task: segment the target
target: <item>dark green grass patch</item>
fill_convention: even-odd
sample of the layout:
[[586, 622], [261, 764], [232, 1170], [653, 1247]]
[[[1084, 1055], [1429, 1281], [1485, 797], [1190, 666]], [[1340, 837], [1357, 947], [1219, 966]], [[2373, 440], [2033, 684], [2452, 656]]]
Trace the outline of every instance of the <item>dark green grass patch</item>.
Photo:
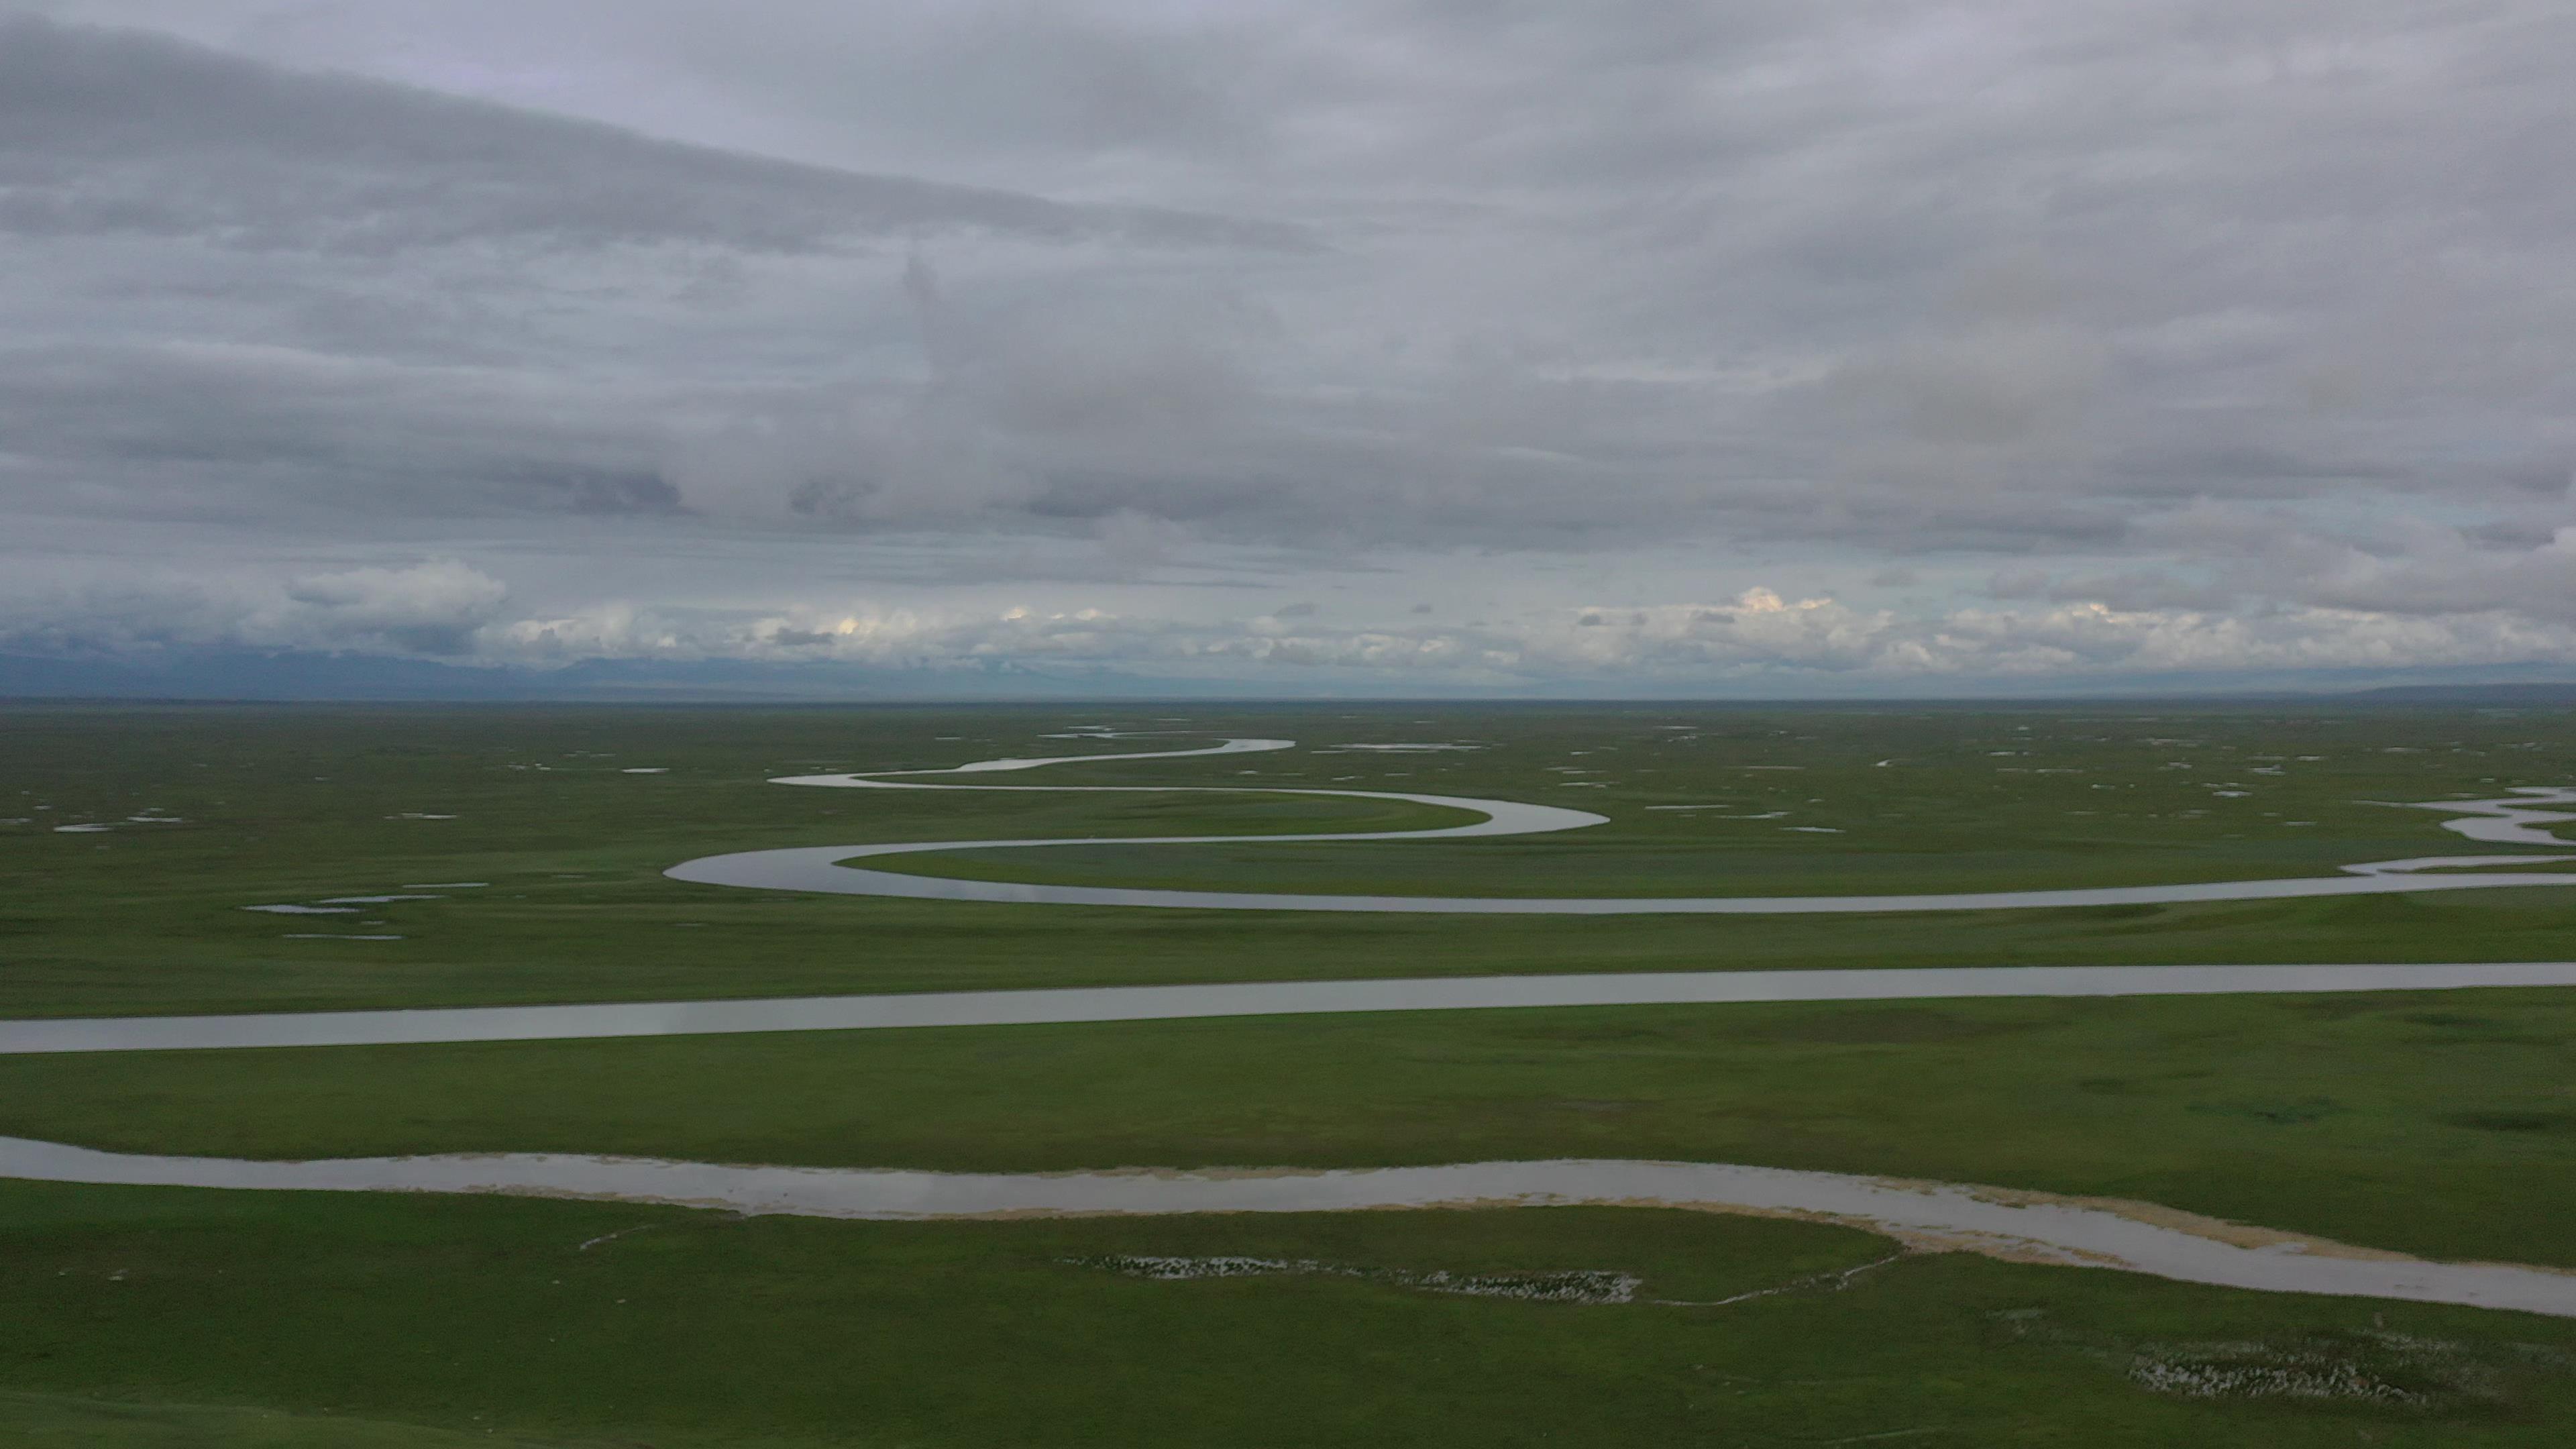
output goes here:
[[97, 1400], [71, 1396], [0, 1391], [0, 1440], [20, 1449], [468, 1449], [611, 1449], [604, 1441], [536, 1440], [514, 1434], [502, 1439], [489, 1430], [451, 1430], [369, 1420], [325, 1412], [294, 1414], [259, 1408]]
[[[1902, 1442], [1942, 1445], [2552, 1444], [2576, 1407], [2576, 1326], [2514, 1314], [2225, 1292], [2089, 1270], [2024, 1268], [1955, 1256], [1897, 1261], [1831, 1293], [1810, 1288], [1717, 1308], [1506, 1302], [1335, 1276], [1144, 1282], [1081, 1265], [1108, 1254], [1237, 1254], [1477, 1272], [1603, 1267], [1641, 1275], [1654, 1296], [1713, 1297], [1871, 1261], [1881, 1241], [1821, 1225], [1608, 1209], [893, 1225], [778, 1219], [599, 1204], [0, 1185], [9, 1270], [0, 1280], [1, 1425], [64, 1423], [64, 1397], [135, 1406], [119, 1432], [188, 1403], [204, 1438], [95, 1437], [101, 1443], [444, 1445], [429, 1429], [544, 1442], [711, 1445], [1469, 1445]], [[2420, 1391], [2412, 1398], [2185, 1393], [2157, 1380], [2156, 1365], [2203, 1366], [2215, 1346], [2291, 1362], [2341, 1362]], [[286, 1411], [303, 1438], [226, 1430], [213, 1405]], [[355, 1421], [338, 1438], [311, 1427], [323, 1415]]]

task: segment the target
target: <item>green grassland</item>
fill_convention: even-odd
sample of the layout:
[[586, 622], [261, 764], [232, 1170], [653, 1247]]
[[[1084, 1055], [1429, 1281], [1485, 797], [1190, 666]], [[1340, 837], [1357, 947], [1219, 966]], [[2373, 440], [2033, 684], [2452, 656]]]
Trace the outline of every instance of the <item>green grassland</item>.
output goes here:
[[[1321, 797], [838, 791], [767, 786], [778, 773], [948, 765], [985, 757], [1151, 748], [1228, 734], [1297, 737], [1292, 753], [1055, 768], [1014, 782], [1347, 786], [1536, 800], [1599, 811], [1610, 823], [1561, 835], [1484, 841], [1196, 848], [1086, 847], [914, 856], [900, 868], [1045, 879], [1272, 889], [1501, 894], [1726, 894], [1984, 889], [2330, 873], [2340, 863], [2461, 850], [2436, 813], [2377, 805], [2576, 780], [2576, 742], [2555, 712], [2039, 711], [1449, 710], [1408, 707], [1196, 714], [1187, 737], [1138, 743], [1048, 740], [1070, 723], [1182, 729], [1132, 711], [256, 709], [22, 710], [0, 718], [0, 821], [0, 886], [0, 1013], [16, 1016], [643, 999], [1249, 979], [1872, 964], [2510, 959], [2556, 956], [2576, 915], [2576, 890], [2547, 886], [2437, 898], [2303, 901], [1864, 918], [1487, 919], [1088, 910], [802, 896], [671, 883], [662, 868], [713, 851], [884, 840], [1396, 829], [1455, 822], [1454, 812]], [[239, 909], [466, 879], [491, 884], [358, 916], [283, 918]], [[1352, 743], [1463, 742], [1489, 747], [1434, 755], [1349, 753]], [[112, 823], [107, 832], [58, 833], [62, 823]]]
[[76, 1396], [0, 1392], [0, 1435], [23, 1449], [262, 1449], [462, 1449], [469, 1444], [488, 1449], [582, 1449], [566, 1440], [538, 1441], [514, 1434], [504, 1439], [491, 1434], [367, 1420], [325, 1413], [293, 1414], [260, 1408], [89, 1399]]
[[[895, 1225], [752, 1218], [618, 1205], [0, 1185], [12, 1269], [0, 1279], [0, 1375], [30, 1397], [0, 1398], [0, 1433], [29, 1422], [78, 1444], [447, 1445], [444, 1429], [491, 1441], [675, 1446], [1581, 1444], [2267, 1445], [2551, 1445], [2576, 1411], [2576, 1324], [2416, 1305], [2223, 1294], [2097, 1271], [2025, 1268], [1950, 1255], [1890, 1263], [1837, 1292], [1794, 1284], [1882, 1256], [1876, 1239], [1832, 1227], [1624, 1209]], [[1139, 1281], [1067, 1259], [1213, 1253], [1487, 1274], [1598, 1268], [1638, 1274], [1649, 1297], [1705, 1301], [1772, 1286], [1793, 1291], [1720, 1307], [1530, 1303], [1461, 1297], [1348, 1278], [1280, 1276], [1197, 1282]], [[2174, 1369], [2264, 1370], [2347, 1387], [2334, 1396], [2201, 1397], [2149, 1384]], [[266, 1419], [224, 1427], [224, 1404], [286, 1412], [299, 1440]], [[183, 1403], [194, 1438], [166, 1429]]]
[[2566, 1189], [2576, 1178], [2576, 998], [2559, 991], [2477, 991], [2457, 994], [1621, 1008], [1308, 1017], [662, 1039], [0, 1058], [0, 1132], [128, 1150], [282, 1158], [492, 1150], [599, 1152], [715, 1161], [1022, 1171], [1129, 1166], [1357, 1166], [1585, 1155], [1753, 1163], [2135, 1198], [2394, 1250], [2576, 1266]]
[[[1, 716], [0, 825], [0, 1016], [576, 1001], [1117, 983], [1748, 967], [2565, 958], [2576, 891], [1858, 917], [1515, 919], [1068, 909], [799, 896], [672, 883], [663, 867], [712, 852], [840, 842], [1420, 828], [1459, 817], [1406, 804], [1312, 797], [854, 792], [777, 788], [767, 776], [1294, 736], [1296, 752], [1057, 768], [1010, 783], [1340, 786], [1544, 801], [1608, 815], [1594, 830], [1499, 841], [979, 852], [909, 858], [900, 868], [1128, 884], [1478, 894], [1723, 894], [1980, 889], [2325, 873], [2343, 862], [2468, 850], [2431, 812], [2377, 805], [2576, 781], [2564, 712], [2159, 707], [1973, 710], [1200, 708], [1157, 709], [21, 709]], [[1396, 1270], [1636, 1272], [1652, 1297], [1709, 1300], [1875, 1260], [1885, 1241], [1821, 1225], [1612, 1210], [909, 1224], [796, 1221], [609, 1204], [0, 1185], [0, 1442], [136, 1446], [1315, 1444], [2563, 1444], [2576, 1417], [2576, 1325], [2522, 1315], [2247, 1293], [1942, 1255], [1720, 1308], [1505, 1303], [1328, 1276], [1147, 1283], [1063, 1261], [1109, 1253], [1261, 1255]], [[1584, 1155], [1763, 1163], [2129, 1197], [2406, 1252], [2576, 1266], [2576, 994], [2485, 990], [2453, 994], [1602, 1008], [449, 1046], [0, 1058], [0, 1132], [133, 1150], [271, 1156], [551, 1149], [753, 1162], [1025, 1170], [1132, 1165], [1360, 1165]], [[278, 917], [239, 907], [488, 881], [342, 916]], [[1146, 741], [1047, 740], [1072, 724], [1204, 732]], [[1404, 755], [1340, 746], [1477, 741], [1478, 750]]]

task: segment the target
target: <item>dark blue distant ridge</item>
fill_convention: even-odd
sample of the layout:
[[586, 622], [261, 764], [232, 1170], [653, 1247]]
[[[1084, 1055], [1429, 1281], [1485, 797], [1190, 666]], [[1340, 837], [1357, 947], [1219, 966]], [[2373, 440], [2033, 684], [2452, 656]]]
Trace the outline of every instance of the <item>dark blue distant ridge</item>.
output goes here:
[[1240, 679], [1179, 679], [1092, 669], [998, 665], [944, 669], [731, 660], [589, 660], [549, 669], [358, 653], [205, 649], [119, 656], [0, 652], [0, 700], [144, 700], [530, 702], [1062, 701], [1116, 699], [1583, 700], [1861, 703], [1935, 699], [2012, 701], [2335, 696], [2357, 703], [2501, 708], [2576, 705], [2576, 685], [2544, 669], [2288, 672], [2073, 679], [1826, 680], [1788, 674], [1693, 687], [1670, 679], [1556, 681], [1477, 689], [1427, 687], [1423, 680], [1301, 670]]

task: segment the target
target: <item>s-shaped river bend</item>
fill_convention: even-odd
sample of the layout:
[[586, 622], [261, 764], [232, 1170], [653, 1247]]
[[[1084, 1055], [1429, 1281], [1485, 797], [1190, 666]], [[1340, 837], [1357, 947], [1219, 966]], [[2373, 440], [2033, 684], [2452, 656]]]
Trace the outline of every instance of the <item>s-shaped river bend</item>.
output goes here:
[[[289, 1162], [113, 1153], [29, 1139], [0, 1137], [0, 1176], [68, 1182], [286, 1190], [539, 1194], [868, 1219], [1549, 1206], [1588, 1203], [1808, 1218], [1879, 1231], [1910, 1248], [2123, 1271], [2245, 1289], [2425, 1301], [2576, 1317], [2576, 1272], [2516, 1264], [2433, 1262], [2130, 1203], [1964, 1185], [1721, 1164], [1603, 1160], [1476, 1163], [1337, 1171], [1161, 1171], [983, 1174], [748, 1166], [549, 1154], [490, 1154]], [[0, 1053], [492, 1040], [1168, 1018], [1297, 1012], [1665, 1002], [1918, 999], [1949, 996], [2178, 994], [2576, 985], [2576, 962], [2274, 967], [2176, 966], [1740, 972], [1245, 984], [715, 1002], [0, 1023]], [[824, 847], [711, 856], [671, 868], [672, 878], [719, 885], [927, 899], [1211, 909], [1539, 914], [1737, 914], [1991, 909], [2346, 895], [2576, 883], [2576, 878], [2503, 869], [2564, 862], [2570, 856], [2469, 855], [2361, 863], [2334, 877], [2140, 887], [1895, 896], [1554, 899], [1307, 895], [1122, 889], [945, 880], [846, 866], [848, 860], [922, 852], [1111, 843], [1047, 838]], [[1119, 839], [1121, 845], [1463, 838], [1586, 828], [1605, 817], [1547, 806], [1418, 794], [1267, 787], [981, 786], [887, 778], [893, 774], [984, 774], [1085, 760], [1176, 758], [1290, 749], [1292, 741], [1239, 739], [1205, 750], [983, 762], [947, 770], [791, 777], [779, 783], [850, 788], [1255, 792], [1388, 799], [1481, 812], [1482, 822], [1420, 831]], [[2454, 815], [2445, 828], [2479, 842], [2568, 850], [2544, 828], [2576, 817], [2541, 806], [2576, 804], [2576, 789], [2550, 787], [2488, 800], [2428, 803]]]
[[[699, 857], [666, 870], [674, 880], [747, 888], [949, 901], [1177, 909], [1526, 915], [1811, 914], [2054, 908], [2343, 896], [2576, 884], [2576, 875], [2535, 872], [2528, 867], [2568, 863], [2571, 856], [2457, 855], [2357, 863], [2332, 876], [2117, 887], [1895, 895], [1558, 898], [1264, 893], [1032, 884], [918, 876], [846, 863], [919, 853], [1093, 845], [1172, 846], [1489, 838], [1566, 831], [1607, 823], [1607, 817], [1579, 810], [1509, 801], [1413, 793], [1262, 786], [1121, 786], [956, 784], [913, 779], [922, 775], [978, 775], [1078, 762], [1182, 758], [1286, 750], [1294, 740], [1232, 739], [1207, 749], [983, 761], [948, 769], [786, 776], [772, 783], [835, 788], [1059, 792], [1280, 794], [1396, 801], [1480, 813], [1481, 822], [1418, 830], [1256, 835], [959, 840], [792, 848]], [[2576, 803], [2576, 787], [2538, 787], [2497, 799], [2425, 803], [2460, 816], [2444, 825], [2469, 839], [2567, 850], [2569, 846], [2538, 827], [2576, 817], [2539, 806]]]

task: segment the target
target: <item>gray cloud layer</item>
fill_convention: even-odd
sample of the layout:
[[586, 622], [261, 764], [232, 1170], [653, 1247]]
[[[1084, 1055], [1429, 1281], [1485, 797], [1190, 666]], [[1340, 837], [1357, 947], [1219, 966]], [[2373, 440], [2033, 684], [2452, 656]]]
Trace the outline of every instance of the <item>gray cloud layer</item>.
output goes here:
[[[317, 6], [91, 0], [0, 26], [0, 500], [20, 537], [79, 536], [0, 587], [0, 647], [305, 646], [520, 661], [598, 654], [789, 656], [856, 647], [812, 621], [909, 617], [922, 657], [1160, 661], [1252, 673], [1313, 661], [1477, 679], [1723, 680], [1750, 668], [1946, 676], [2558, 661], [2576, 621], [2576, 153], [2561, 92], [2576, 33], [2549, 4], [1973, 3], [1950, 6], [1250, 6], [1197, 16], [1156, 7], [780, 6], [745, 20], [674, 2]], [[724, 558], [640, 587], [623, 549]], [[410, 623], [337, 588], [441, 600]], [[1266, 611], [1336, 588], [1350, 596], [1319, 620]], [[233, 541], [156, 553], [187, 526]], [[1753, 588], [1823, 603], [1747, 611]]]
[[685, 242], [760, 252], [805, 252], [867, 239], [979, 229], [1059, 240], [1103, 236], [1162, 243], [1301, 244], [1296, 229], [1157, 209], [1074, 206], [1026, 195], [785, 163], [356, 77], [286, 71], [156, 36], [72, 27], [22, 17], [0, 29], [0, 228], [34, 237], [139, 234], [258, 249], [386, 254], [417, 247], [514, 241], [570, 248]]

